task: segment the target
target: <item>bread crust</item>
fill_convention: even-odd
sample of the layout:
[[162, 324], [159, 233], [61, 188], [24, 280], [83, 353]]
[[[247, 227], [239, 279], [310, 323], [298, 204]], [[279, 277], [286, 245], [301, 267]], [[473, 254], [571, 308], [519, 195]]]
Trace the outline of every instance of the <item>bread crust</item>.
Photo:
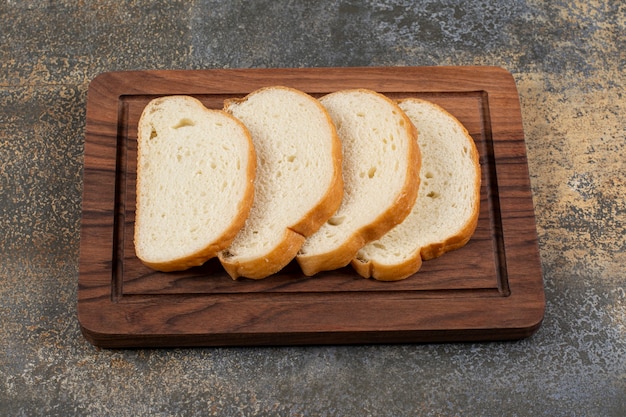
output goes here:
[[303, 96], [310, 100], [324, 116], [331, 131], [331, 161], [333, 173], [330, 183], [324, 195], [318, 202], [294, 224], [286, 227], [282, 238], [274, 249], [260, 257], [246, 259], [230, 257], [227, 249], [217, 255], [224, 268], [233, 279], [240, 277], [255, 279], [262, 279], [278, 272], [293, 260], [308, 236], [316, 232], [336, 211], [340, 205], [343, 197], [344, 188], [342, 172], [342, 153], [341, 142], [337, 134], [336, 129], [326, 109], [313, 97], [299, 90], [283, 86], [268, 86], [255, 91], [243, 98], [227, 99], [224, 103], [224, 108], [227, 112], [229, 106], [245, 102], [253, 95], [267, 90], [278, 89], [284, 89]]
[[470, 156], [477, 172], [473, 186], [475, 203], [471, 214], [458, 233], [438, 242], [433, 242], [428, 245], [415, 249], [404, 262], [397, 264], [383, 264], [369, 259], [355, 258], [351, 261], [351, 265], [359, 275], [365, 278], [372, 278], [382, 281], [395, 281], [405, 279], [417, 273], [422, 265], [422, 261], [432, 260], [446, 253], [460, 248], [467, 244], [476, 229], [480, 212], [480, 197], [481, 175], [478, 151], [474, 142], [466, 128], [453, 116], [439, 105], [423, 100], [415, 98], [408, 98], [397, 102], [414, 101], [429, 104], [450, 117], [459, 125], [468, 140]]
[[222, 251], [218, 255], [220, 262], [230, 277], [235, 280], [240, 277], [258, 280], [278, 272], [292, 260], [294, 255], [304, 243], [305, 239], [302, 235], [290, 229], [286, 229], [280, 242], [274, 249], [263, 256], [248, 259], [234, 258], [230, 257], [227, 250]]
[[[421, 156], [417, 141], [418, 133], [414, 125], [394, 101], [381, 94], [375, 93], [394, 107], [403, 120], [409, 140], [407, 154], [408, 164], [403, 187], [393, 203], [371, 223], [357, 230], [340, 246], [334, 250], [326, 253], [314, 255], [300, 254], [296, 257], [297, 261], [305, 275], [311, 276], [323, 271], [333, 270], [348, 265], [362, 247], [367, 243], [381, 237], [395, 226], [403, 221], [410, 213], [416, 201], [420, 182], [419, 174], [421, 165]], [[372, 91], [358, 88], [356, 91], [372, 93]]]
[[356, 257], [351, 260], [351, 265], [358, 274], [366, 278], [373, 278], [380, 281], [396, 281], [408, 278], [420, 269], [422, 264], [422, 259], [418, 249], [414, 254], [401, 263], [392, 265], [382, 264], [372, 261], [363, 259]]
[[[332, 133], [331, 148], [333, 171], [333, 176], [329, 188], [318, 204], [302, 217], [300, 221], [289, 227], [293, 231], [303, 236], [305, 239], [317, 231], [336, 211], [339, 207], [342, 201], [344, 192], [344, 185], [342, 173], [342, 163], [343, 159], [342, 146], [334, 124], [330, 116], [326, 110], [317, 99], [313, 99], [316, 105], [324, 115], [328, 124], [331, 128]], [[297, 250], [292, 254], [291, 259], [295, 257], [298, 251]], [[297, 90], [293, 90], [304, 95], [309, 95]]]
[[[152, 100], [144, 109], [138, 125], [138, 158], [144, 137], [141, 120], [149, 115], [153, 108], [165, 100], [178, 99], [192, 102], [208, 113], [217, 113], [231, 120], [241, 127], [247, 139], [248, 145], [248, 162], [245, 173], [247, 180], [243, 196], [238, 205], [238, 209], [230, 224], [217, 239], [195, 252], [183, 257], [161, 262], [144, 260], [136, 247], [136, 254], [142, 263], [151, 268], [159, 271], [168, 272], [185, 270], [195, 266], [201, 265], [210, 259], [216, 257], [219, 252], [230, 245], [238, 232], [244, 224], [252, 206], [254, 194], [254, 181], [256, 173], [256, 155], [250, 134], [245, 126], [237, 119], [223, 110], [208, 109], [198, 100], [189, 96], [166, 96]], [[135, 237], [142, 220], [141, 211], [141, 204], [136, 204]], [[139, 190], [142, 179], [141, 170], [138, 165], [136, 186]]]
[[304, 275], [308, 276], [312, 276], [320, 272], [334, 270], [346, 266], [354, 256], [367, 242], [362, 234], [356, 231], [353, 236], [332, 252], [314, 255], [310, 255], [298, 254], [296, 259]]

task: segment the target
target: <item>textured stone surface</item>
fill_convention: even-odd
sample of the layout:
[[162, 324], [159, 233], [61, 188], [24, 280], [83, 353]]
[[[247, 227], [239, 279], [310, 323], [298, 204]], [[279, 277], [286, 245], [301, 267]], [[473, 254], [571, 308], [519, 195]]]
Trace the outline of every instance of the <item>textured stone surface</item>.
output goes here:
[[[255, 415], [316, 416], [482, 415], [621, 416], [626, 415], [626, 197], [625, 58], [626, 6], [623, 1], [403, 1], [399, 0], [295, 2], [291, 1], [93, 1], [9, 0], [0, 4], [0, 329], [0, 415], [76, 415]], [[342, 66], [360, 65], [501, 65], [513, 73], [520, 93], [547, 299], [545, 323], [533, 337], [518, 342], [473, 344], [140, 350], [99, 350], [81, 337], [76, 317], [82, 159], [86, 94], [89, 80], [102, 71], [129, 69]]]

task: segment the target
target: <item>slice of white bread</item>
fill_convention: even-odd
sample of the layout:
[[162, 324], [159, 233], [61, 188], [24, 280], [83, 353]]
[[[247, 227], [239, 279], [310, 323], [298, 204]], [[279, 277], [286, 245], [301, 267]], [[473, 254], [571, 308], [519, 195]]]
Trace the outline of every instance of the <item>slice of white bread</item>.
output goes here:
[[298, 90], [280, 86], [261, 88], [238, 100], [225, 101], [225, 110], [241, 120], [251, 133], [258, 160], [255, 187], [255, 201], [244, 227], [237, 236], [230, 247], [219, 254], [220, 261], [233, 280], [240, 276], [254, 279], [261, 279], [277, 272], [292, 260], [307, 237], [313, 233], [335, 212], [341, 201], [343, 193], [343, 180], [341, 174], [341, 145], [334, 126], [327, 112], [315, 98]]
[[253, 145], [249, 133], [243, 124], [230, 115], [220, 110], [208, 110], [200, 101], [188, 96], [168, 96], [152, 100], [143, 110], [138, 126], [137, 179], [136, 211], [134, 237], [136, 255], [145, 264], [154, 269], [164, 271], [182, 270], [202, 264], [228, 246], [244, 223], [252, 204], [256, 161]]
[[371, 240], [377, 239], [403, 220], [409, 213], [415, 201], [419, 186], [420, 154], [417, 141], [417, 133], [412, 123], [395, 102], [376, 92], [364, 89], [338, 91], [322, 97], [320, 101], [329, 112], [337, 128], [343, 147], [344, 198], [337, 212], [302, 246], [297, 259], [304, 274], [310, 276], [322, 271], [332, 270], [348, 265], [359, 249]]
[[460, 122], [438, 105], [419, 99], [406, 99], [399, 102], [400, 106], [411, 119], [419, 133], [419, 143], [422, 154], [421, 183], [418, 197], [412, 212], [403, 222], [381, 238], [364, 246], [351, 263], [360, 276], [386, 281], [403, 279], [418, 271], [423, 260], [432, 259], [454, 249], [460, 248], [468, 242], [476, 227], [479, 214], [481, 173], [478, 154], [474, 141]]

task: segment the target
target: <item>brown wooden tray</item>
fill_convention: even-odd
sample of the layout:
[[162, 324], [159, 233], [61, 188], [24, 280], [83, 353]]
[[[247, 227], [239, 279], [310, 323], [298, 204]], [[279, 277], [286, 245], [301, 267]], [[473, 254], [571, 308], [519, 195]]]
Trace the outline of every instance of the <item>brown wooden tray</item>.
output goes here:
[[[134, 347], [383, 343], [469, 341], [525, 338], [535, 332], [543, 318], [545, 303], [518, 94], [512, 75], [503, 69], [492, 67], [373, 67], [365, 68], [262, 69], [114, 72], [101, 74], [91, 82], [88, 92], [85, 149], [84, 186], [78, 301], [78, 316], [84, 336], [93, 344], [104, 347]], [[400, 282], [381, 282], [361, 278], [349, 267], [311, 277], [304, 277], [294, 262], [274, 276], [258, 281], [243, 279], [232, 281], [215, 261], [184, 272], [158, 273], [143, 266], [134, 255], [133, 238], [135, 194], [136, 128], [141, 111], [150, 99], [161, 95], [182, 94], [195, 96], [211, 108], [221, 108], [225, 98], [241, 97], [258, 88], [270, 85], [287, 85], [317, 96], [340, 89], [361, 87], [376, 90], [392, 98], [421, 97], [442, 105], [465, 125], [477, 144], [482, 168], [481, 210], [477, 230], [466, 247], [425, 263], [416, 275]]]

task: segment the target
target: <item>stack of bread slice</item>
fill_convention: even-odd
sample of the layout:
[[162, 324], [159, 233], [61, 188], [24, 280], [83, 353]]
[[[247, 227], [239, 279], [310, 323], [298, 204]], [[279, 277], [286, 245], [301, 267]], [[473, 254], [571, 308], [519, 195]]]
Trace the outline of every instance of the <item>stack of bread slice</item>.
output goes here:
[[351, 265], [359, 275], [387, 281], [403, 279], [417, 272], [422, 262], [464, 245], [475, 231], [480, 200], [480, 167], [474, 142], [462, 125], [441, 107], [415, 98], [397, 102], [368, 89], [340, 90], [317, 99], [301, 91], [281, 86], [271, 86], [254, 91], [244, 98], [225, 101], [223, 110], [210, 110], [189, 96], [159, 97], [148, 104], [139, 120], [135, 244], [137, 257], [150, 268], [163, 271], [184, 270], [217, 257], [230, 277], [260, 279], [273, 275], [295, 259], [306, 276]]

